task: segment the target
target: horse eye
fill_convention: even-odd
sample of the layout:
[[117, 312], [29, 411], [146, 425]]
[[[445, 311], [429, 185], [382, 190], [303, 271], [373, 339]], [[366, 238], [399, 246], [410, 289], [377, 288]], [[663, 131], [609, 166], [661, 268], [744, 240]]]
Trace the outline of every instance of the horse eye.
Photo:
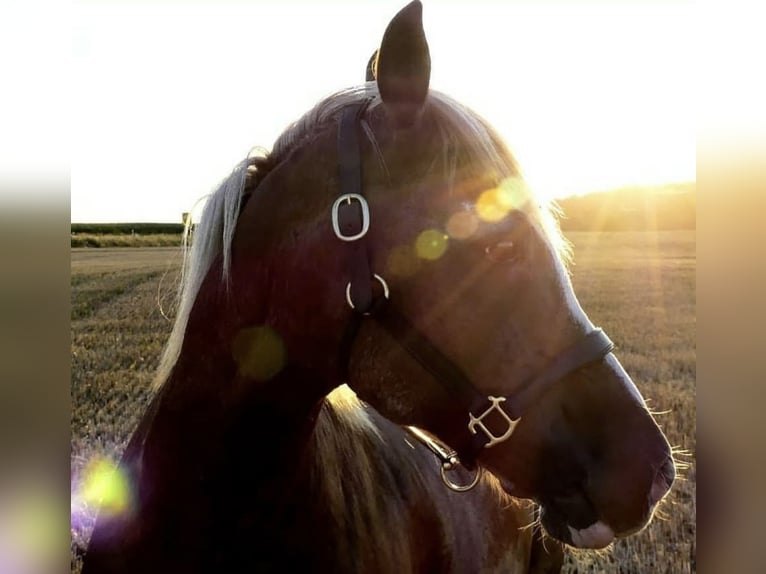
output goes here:
[[514, 242], [506, 240], [495, 244], [486, 246], [484, 249], [485, 255], [493, 261], [498, 262], [507, 262], [516, 259], [518, 253]]

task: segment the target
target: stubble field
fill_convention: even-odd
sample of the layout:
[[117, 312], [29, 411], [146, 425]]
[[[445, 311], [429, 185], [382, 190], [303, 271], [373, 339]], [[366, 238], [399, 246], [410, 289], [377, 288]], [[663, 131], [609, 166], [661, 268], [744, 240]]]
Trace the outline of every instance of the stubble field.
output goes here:
[[[688, 464], [649, 529], [597, 555], [581, 552], [570, 554], [564, 571], [569, 574], [600, 573], [660, 573], [683, 574], [696, 572], [695, 436], [696, 432], [695, 383], [696, 377], [695, 304], [696, 236], [694, 231], [655, 232], [567, 233], [574, 246], [573, 280], [578, 297], [594, 323], [604, 328], [617, 345], [616, 353], [654, 411], [671, 444], [686, 453], [677, 458]], [[74, 502], [88, 464], [99, 457], [118, 458], [151, 395], [150, 384], [164, 343], [173, 324], [162, 313], [172, 316], [173, 292], [180, 264], [180, 250], [172, 248], [73, 249], [71, 254], [72, 436], [72, 477]], [[80, 572], [79, 549], [85, 545], [92, 525], [93, 508], [79, 501], [73, 508], [72, 535], [72, 572]]]

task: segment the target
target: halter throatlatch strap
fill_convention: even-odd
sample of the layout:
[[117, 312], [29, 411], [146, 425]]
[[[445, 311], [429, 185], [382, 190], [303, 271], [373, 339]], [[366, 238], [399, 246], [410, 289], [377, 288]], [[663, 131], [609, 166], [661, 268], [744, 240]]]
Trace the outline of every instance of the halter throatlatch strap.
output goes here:
[[[359, 241], [365, 236], [370, 225], [370, 211], [362, 192], [361, 162], [358, 135], [358, 120], [367, 105], [366, 103], [346, 108], [342, 113], [338, 133], [339, 177], [341, 194], [332, 207], [332, 221], [335, 235], [349, 246], [350, 280], [346, 289], [346, 297], [352, 310], [352, 317], [342, 338], [339, 358], [342, 380], [348, 380], [347, 369], [352, 347], [364, 317], [371, 316], [428, 372], [458, 401], [465, 406], [468, 416], [467, 429], [463, 440], [454, 445], [462, 463], [469, 468], [474, 467], [479, 452], [507, 440], [523, 415], [553, 384], [590, 363], [600, 360], [612, 351], [614, 344], [601, 329], [595, 329], [556, 356], [539, 374], [518, 386], [519, 390], [513, 395], [497, 397], [481, 394], [463, 371], [428, 340], [413, 324], [392, 305], [388, 304], [388, 287], [384, 279], [372, 272], [365, 241]], [[505, 430], [497, 435], [488, 427], [490, 418], [505, 424]], [[373, 292], [373, 286], [379, 283], [383, 288], [383, 295], [376, 297]]]

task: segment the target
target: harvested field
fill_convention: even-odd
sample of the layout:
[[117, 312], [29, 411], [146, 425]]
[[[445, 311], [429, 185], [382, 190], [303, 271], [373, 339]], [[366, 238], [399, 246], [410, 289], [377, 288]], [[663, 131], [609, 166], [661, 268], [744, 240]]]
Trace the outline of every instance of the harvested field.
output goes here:
[[[605, 329], [617, 345], [617, 355], [653, 408], [672, 445], [689, 454], [678, 458], [689, 463], [649, 529], [599, 554], [580, 552], [570, 554], [565, 573], [662, 573], [683, 574], [696, 572], [695, 436], [696, 432], [695, 384], [696, 379], [695, 304], [696, 236], [694, 231], [668, 232], [570, 232], [576, 263], [572, 269], [576, 293], [594, 323]], [[172, 323], [162, 313], [172, 316], [173, 293], [180, 264], [180, 252], [177, 248], [73, 249], [71, 257], [72, 335], [72, 480], [77, 485], [88, 462], [99, 456], [118, 457], [150, 397], [150, 383]], [[92, 525], [90, 508], [78, 508], [73, 526], [72, 572], [79, 572], [78, 546], [84, 545]]]

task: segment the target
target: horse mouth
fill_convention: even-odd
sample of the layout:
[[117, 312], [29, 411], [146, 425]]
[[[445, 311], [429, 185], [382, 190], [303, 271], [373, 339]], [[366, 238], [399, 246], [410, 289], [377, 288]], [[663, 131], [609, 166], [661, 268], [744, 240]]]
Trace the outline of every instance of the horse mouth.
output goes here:
[[600, 549], [604, 548], [613, 542], [616, 536], [611, 527], [604, 522], [599, 520], [584, 528], [576, 528], [563, 522], [550, 523], [543, 517], [542, 523], [547, 533], [551, 536], [575, 548], [590, 549]]
[[[541, 523], [548, 535], [575, 548], [590, 549], [602, 549], [612, 543], [617, 536], [611, 527], [602, 520], [595, 518], [585, 520], [581, 517], [577, 520], [568, 520], [563, 514], [552, 508], [543, 504], [541, 508]], [[571, 522], [575, 522], [574, 527]]]
[[571, 540], [570, 544], [576, 548], [599, 549], [606, 547], [615, 539], [615, 535], [611, 528], [602, 521], [597, 521], [587, 528], [577, 530], [570, 526], [568, 528]]

